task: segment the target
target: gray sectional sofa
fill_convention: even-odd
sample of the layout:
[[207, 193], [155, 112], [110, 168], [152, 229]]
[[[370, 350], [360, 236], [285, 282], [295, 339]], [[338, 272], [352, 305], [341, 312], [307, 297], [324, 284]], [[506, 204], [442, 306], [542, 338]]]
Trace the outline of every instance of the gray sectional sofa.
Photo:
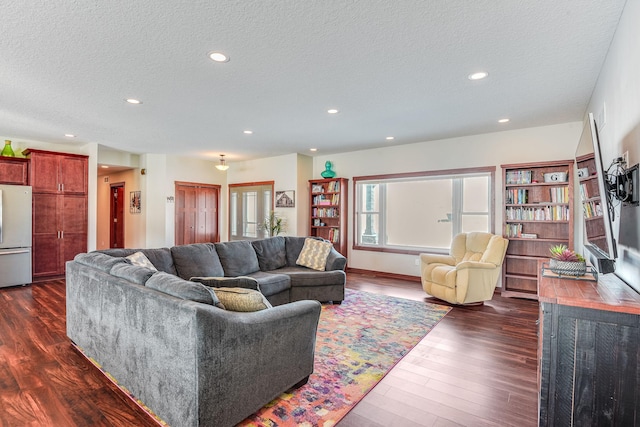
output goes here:
[[[88, 356], [171, 426], [231, 426], [242, 420], [288, 389], [304, 384], [313, 371], [315, 338], [320, 311], [320, 301], [340, 302], [344, 297], [346, 259], [334, 250], [328, 255], [325, 272], [297, 266], [295, 261], [304, 243], [304, 237], [275, 237], [265, 240], [199, 244], [156, 249], [140, 249], [158, 271], [130, 264], [125, 257], [138, 250], [116, 249], [80, 254], [66, 265], [67, 336]], [[270, 309], [247, 313], [226, 311], [216, 306], [210, 287], [188, 280], [195, 277], [206, 277], [205, 282], [223, 287], [257, 287], [273, 305]]]

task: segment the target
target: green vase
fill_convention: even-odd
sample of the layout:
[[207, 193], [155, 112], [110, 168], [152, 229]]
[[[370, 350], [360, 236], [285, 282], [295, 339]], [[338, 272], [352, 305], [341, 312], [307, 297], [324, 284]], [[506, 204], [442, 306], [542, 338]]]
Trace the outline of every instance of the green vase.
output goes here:
[[13, 157], [15, 157], [15, 154], [12, 148], [10, 140], [5, 140], [5, 145], [1, 153], [0, 152], [0, 156]]

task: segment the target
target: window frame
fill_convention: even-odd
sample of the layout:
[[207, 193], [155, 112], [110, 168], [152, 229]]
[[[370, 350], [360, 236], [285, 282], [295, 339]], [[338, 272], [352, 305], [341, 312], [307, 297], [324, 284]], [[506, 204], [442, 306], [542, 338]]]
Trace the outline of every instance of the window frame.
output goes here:
[[[361, 176], [353, 177], [353, 231], [352, 250], [394, 253], [401, 254], [416, 255], [427, 252], [434, 253], [448, 253], [448, 249], [430, 248], [426, 247], [414, 250], [400, 247], [380, 246], [360, 245], [358, 239], [358, 232], [359, 228], [358, 217], [360, 213], [358, 207], [358, 186], [364, 181], [390, 181], [425, 177], [434, 178], [440, 177], [444, 179], [485, 174], [489, 175], [489, 219], [489, 233], [495, 233], [495, 184], [496, 166], [489, 166], [485, 167], [465, 168], [441, 170]], [[455, 213], [455, 208], [458, 207], [457, 215], [461, 218], [463, 214], [474, 214], [474, 212], [462, 212], [459, 207], [462, 206], [462, 191], [457, 191], [460, 195], [459, 200], [452, 199], [452, 208]], [[381, 196], [380, 207], [380, 224], [384, 219], [385, 211]], [[454, 229], [451, 234], [456, 234]], [[453, 185], [456, 185], [454, 180]]]
[[[274, 181], [264, 181], [260, 182], [251, 182], [231, 184], [228, 185], [228, 190], [229, 194], [228, 201], [228, 241], [247, 240], [255, 240], [264, 238], [259, 233], [259, 221], [256, 225], [257, 229], [256, 230], [257, 237], [250, 237], [243, 234], [239, 235], [233, 235], [232, 232], [235, 229], [241, 229], [242, 227], [243, 221], [241, 220], [234, 225], [234, 221], [238, 221], [237, 220], [232, 213], [234, 206], [237, 209], [236, 214], [240, 214], [246, 210], [242, 202], [243, 198], [242, 193], [237, 191], [238, 188], [244, 187], [248, 190], [253, 187], [270, 187], [270, 208], [265, 211], [263, 218], [266, 218], [274, 208], [275, 204], [274, 185]], [[264, 205], [264, 195], [266, 191], [261, 191], [256, 200], [259, 205]], [[239, 205], [235, 206], [232, 203], [234, 193], [241, 195], [236, 199], [240, 201]], [[260, 218], [260, 213], [258, 212], [258, 218]]]

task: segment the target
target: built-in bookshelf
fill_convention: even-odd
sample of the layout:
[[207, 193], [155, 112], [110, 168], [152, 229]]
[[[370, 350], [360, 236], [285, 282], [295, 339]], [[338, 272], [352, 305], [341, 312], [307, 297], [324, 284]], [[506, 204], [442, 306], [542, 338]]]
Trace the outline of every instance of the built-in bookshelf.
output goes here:
[[564, 244], [569, 248], [573, 248], [573, 160], [502, 165], [504, 188], [503, 234], [509, 243], [503, 269], [502, 295], [509, 296], [537, 299], [537, 264], [539, 259], [548, 259], [550, 255], [549, 250], [553, 245]]
[[332, 242], [336, 250], [346, 257], [347, 253], [347, 203], [348, 179], [344, 178], [330, 178], [332, 179], [309, 180], [310, 190], [310, 236], [314, 236], [321, 237]]

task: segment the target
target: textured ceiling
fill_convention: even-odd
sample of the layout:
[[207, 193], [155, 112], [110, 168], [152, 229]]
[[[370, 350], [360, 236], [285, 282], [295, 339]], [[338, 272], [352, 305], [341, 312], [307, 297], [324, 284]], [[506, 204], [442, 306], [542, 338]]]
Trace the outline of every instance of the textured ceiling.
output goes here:
[[[139, 153], [170, 153], [217, 158], [218, 153], [226, 153], [230, 161], [299, 152], [306, 154], [315, 146], [323, 154], [581, 120], [623, 8], [625, 0], [295, 0], [135, 0], [43, 0], [39, 1], [5, 0], [0, 3], [0, 136], [68, 144], [65, 133], [77, 134], [74, 143], [96, 142], [108, 147]], [[222, 64], [211, 62], [208, 51], [223, 50], [232, 60]], [[466, 76], [480, 69], [491, 73], [486, 80], [471, 82]], [[140, 98], [144, 104], [135, 106], [123, 102], [126, 97]], [[325, 113], [331, 106], [341, 110], [336, 116]], [[501, 117], [510, 117], [511, 123], [497, 124]], [[244, 129], [253, 129], [254, 135], [243, 135]]]

